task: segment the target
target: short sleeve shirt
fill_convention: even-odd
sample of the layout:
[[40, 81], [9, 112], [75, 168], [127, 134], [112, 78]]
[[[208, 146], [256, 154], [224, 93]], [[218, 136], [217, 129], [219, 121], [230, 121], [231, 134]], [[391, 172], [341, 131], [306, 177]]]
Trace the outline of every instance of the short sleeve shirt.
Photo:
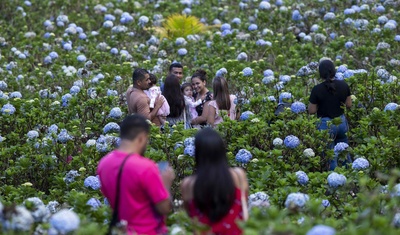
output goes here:
[[315, 86], [312, 90], [310, 95], [309, 102], [318, 106], [317, 115], [318, 117], [323, 118], [323, 117], [334, 118], [338, 117], [344, 114], [343, 106], [345, 105], [346, 100], [351, 94], [350, 89], [346, 82], [338, 80], [334, 80], [333, 83], [335, 87], [335, 92], [331, 93], [328, 89], [326, 81], [320, 84]]
[[[119, 219], [128, 221], [128, 228], [130, 233], [145, 234], [151, 235], [162, 234], [167, 231], [165, 224], [165, 216], [159, 215], [154, 206], [158, 203], [169, 198], [169, 194], [163, 183], [158, 167], [153, 161], [136, 154], [129, 157], [124, 166], [121, 178], [120, 186]], [[115, 150], [100, 160], [97, 171], [101, 182], [101, 191], [108, 200], [113, 209], [115, 205], [116, 195], [116, 185], [119, 168], [127, 154], [121, 151]]]

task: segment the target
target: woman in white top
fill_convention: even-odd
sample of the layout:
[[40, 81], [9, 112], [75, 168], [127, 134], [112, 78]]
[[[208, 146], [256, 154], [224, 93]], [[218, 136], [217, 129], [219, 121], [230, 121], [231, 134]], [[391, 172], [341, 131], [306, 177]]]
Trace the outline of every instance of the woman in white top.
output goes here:
[[209, 102], [208, 107], [208, 111], [207, 122], [209, 125], [214, 126], [224, 121], [223, 120], [221, 112], [222, 110], [226, 111], [231, 120], [237, 120], [239, 113], [237, 113], [236, 108], [234, 101], [236, 98], [235, 94], [230, 96], [227, 82], [224, 77], [216, 76], [213, 81], [213, 100]]

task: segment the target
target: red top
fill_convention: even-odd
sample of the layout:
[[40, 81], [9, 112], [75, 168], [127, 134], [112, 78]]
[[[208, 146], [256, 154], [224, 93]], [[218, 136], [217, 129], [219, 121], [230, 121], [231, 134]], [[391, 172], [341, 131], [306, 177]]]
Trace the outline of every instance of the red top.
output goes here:
[[[243, 213], [241, 199], [241, 190], [235, 187], [235, 199], [233, 204], [228, 214], [223, 217], [218, 223], [211, 224], [210, 220], [197, 209], [195, 205], [193, 199], [189, 204], [189, 216], [196, 219], [200, 222], [210, 227], [213, 234], [218, 235], [240, 235], [244, 233], [239, 226], [235, 223], [239, 220], [243, 220]], [[208, 234], [206, 232], [202, 234]]]

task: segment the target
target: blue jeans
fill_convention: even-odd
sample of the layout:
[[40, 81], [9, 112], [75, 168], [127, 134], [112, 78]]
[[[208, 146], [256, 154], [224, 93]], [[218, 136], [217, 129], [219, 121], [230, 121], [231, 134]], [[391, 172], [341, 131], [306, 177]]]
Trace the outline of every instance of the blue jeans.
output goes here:
[[[336, 144], [340, 142], [348, 143], [348, 138], [346, 133], [348, 132], [348, 123], [344, 115], [341, 115], [340, 117], [342, 121], [338, 126], [331, 124], [329, 127], [329, 131], [330, 137], [334, 139], [334, 140], [329, 146], [330, 149], [333, 149]], [[328, 128], [328, 122], [333, 120], [331, 118], [325, 117], [320, 119], [320, 121], [318, 125], [318, 130], [327, 130]], [[334, 170], [337, 167], [338, 163], [338, 157], [339, 156], [335, 155], [333, 160], [330, 161], [330, 170]], [[351, 158], [348, 154], [347, 159], [342, 163], [346, 164], [347, 162], [351, 162]]]

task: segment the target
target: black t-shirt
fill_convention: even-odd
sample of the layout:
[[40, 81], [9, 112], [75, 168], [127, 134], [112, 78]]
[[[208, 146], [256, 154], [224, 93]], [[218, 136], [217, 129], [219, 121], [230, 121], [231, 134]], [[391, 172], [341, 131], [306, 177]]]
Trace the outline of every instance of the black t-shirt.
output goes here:
[[[198, 114], [198, 116], [201, 116], [203, 112], [204, 104], [207, 102], [212, 100], [212, 96], [211, 92], [207, 92], [205, 98], [202, 102], [201, 105], [198, 106], [197, 105], [196, 110]], [[197, 98], [197, 93], [195, 96], [195, 101]]]
[[310, 100], [309, 98], [310, 103], [318, 105], [317, 116], [321, 118], [324, 117], [335, 118], [341, 116], [344, 112], [342, 107], [345, 103], [347, 97], [351, 95], [349, 87], [346, 82], [339, 80], [333, 80], [336, 90], [334, 93], [329, 92], [327, 85], [327, 81], [315, 86], [311, 91]]

